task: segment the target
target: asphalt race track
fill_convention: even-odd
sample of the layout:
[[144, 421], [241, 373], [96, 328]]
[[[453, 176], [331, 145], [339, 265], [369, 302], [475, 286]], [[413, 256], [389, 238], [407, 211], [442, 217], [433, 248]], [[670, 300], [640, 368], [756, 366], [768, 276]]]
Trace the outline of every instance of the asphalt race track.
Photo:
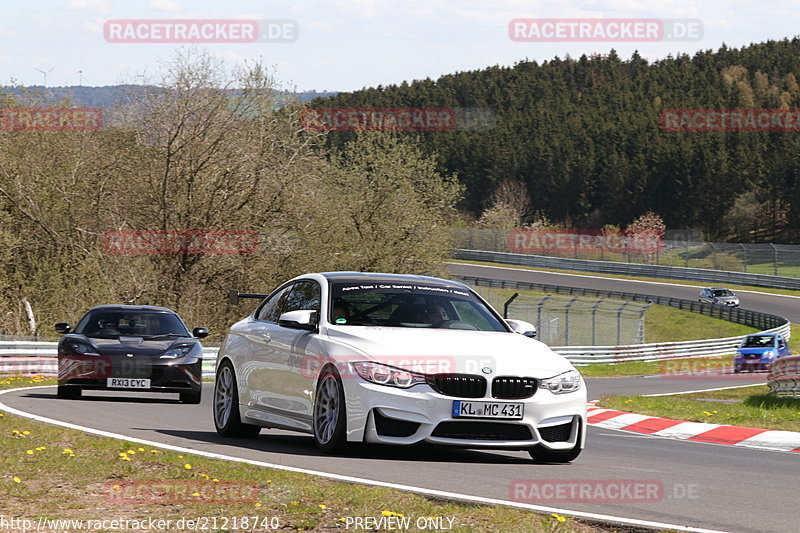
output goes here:
[[[457, 263], [448, 263], [448, 271], [455, 275], [472, 276], [515, 281], [526, 281], [584, 288], [591, 288], [629, 292], [637, 292], [660, 296], [697, 300], [701, 288], [713, 285], [674, 285], [667, 283], [637, 281], [584, 275], [576, 275], [518, 269], [511, 267], [498, 267]], [[742, 308], [775, 314], [787, 318], [793, 323], [800, 323], [800, 298], [771, 294], [735, 290]]]
[[[581, 480], [656, 481], [664, 486], [658, 501], [583, 503], [559, 500], [527, 502], [556, 508], [733, 532], [797, 532], [796, 512], [800, 459], [797, 454], [665, 439], [591, 427], [587, 439], [587, 450], [570, 465], [534, 465], [526, 452], [464, 450], [426, 446], [406, 448], [355, 446], [345, 456], [326, 456], [318, 452], [309, 436], [267, 429], [255, 440], [224, 440], [215, 433], [211, 416], [212, 384], [205, 384], [202, 405], [178, 404], [176, 396], [114, 392], [85, 392], [83, 400], [57, 400], [54, 387], [20, 390], [0, 396], [1, 403], [25, 412], [140, 439], [277, 464], [475, 496], [512, 500], [514, 480], [536, 480], [540, 483]], [[694, 390], [766, 381], [763, 373], [732, 381], [724, 376], [710, 380], [669, 379], [660, 377], [596, 378], [586, 380], [591, 399], [607, 393], [651, 393]], [[592, 286], [692, 298], [696, 298], [696, 289], [654, 284], [635, 284], [621, 280], [598, 279], [451, 264], [451, 272], [490, 277]], [[791, 317], [800, 315], [794, 299], [742, 293], [742, 306]]]

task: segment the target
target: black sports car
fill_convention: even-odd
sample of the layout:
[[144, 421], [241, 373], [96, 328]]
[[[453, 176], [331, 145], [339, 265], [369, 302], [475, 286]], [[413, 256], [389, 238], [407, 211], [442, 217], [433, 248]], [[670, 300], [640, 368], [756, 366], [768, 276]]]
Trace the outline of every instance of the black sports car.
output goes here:
[[56, 323], [55, 330], [64, 335], [58, 345], [58, 399], [79, 399], [83, 390], [117, 390], [179, 393], [182, 403], [198, 404], [201, 399], [202, 371], [202, 347], [198, 339], [208, 335], [208, 329], [196, 327], [191, 334], [175, 312], [167, 308], [152, 306], [102, 305], [89, 310], [78, 323], [73, 331], [68, 323]]

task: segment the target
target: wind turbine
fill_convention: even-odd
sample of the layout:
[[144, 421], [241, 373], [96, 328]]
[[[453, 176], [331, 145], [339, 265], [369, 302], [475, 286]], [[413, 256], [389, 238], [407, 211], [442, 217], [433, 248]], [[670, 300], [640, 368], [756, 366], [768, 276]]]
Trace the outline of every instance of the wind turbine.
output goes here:
[[54, 70], [55, 66], [46, 71], [33, 67], [36, 70], [43, 74], [44, 80], [44, 87], [47, 87], [47, 75]]
[[71, 76], [75, 76], [73, 75], [78, 74], [79, 76], [79, 86], [82, 86], [82, 80], [83, 70], [79, 70], [74, 73], [71, 74]]

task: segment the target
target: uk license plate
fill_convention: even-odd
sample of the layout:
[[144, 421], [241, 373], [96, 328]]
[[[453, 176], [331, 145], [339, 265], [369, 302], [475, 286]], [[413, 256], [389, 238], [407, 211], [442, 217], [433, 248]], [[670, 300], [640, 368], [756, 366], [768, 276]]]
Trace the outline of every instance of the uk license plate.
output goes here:
[[128, 378], [107, 378], [107, 388], [145, 389], [150, 389], [150, 379]]
[[482, 418], [505, 419], [522, 419], [524, 412], [524, 404], [520, 403], [477, 402], [458, 400], [454, 400], [453, 405], [452, 416], [455, 418]]

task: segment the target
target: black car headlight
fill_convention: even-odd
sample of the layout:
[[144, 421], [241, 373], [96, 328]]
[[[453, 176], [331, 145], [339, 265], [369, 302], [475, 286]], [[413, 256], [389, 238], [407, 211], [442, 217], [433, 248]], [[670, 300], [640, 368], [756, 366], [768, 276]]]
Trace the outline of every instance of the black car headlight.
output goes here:
[[571, 370], [550, 378], [540, 380], [539, 384], [539, 388], [546, 389], [555, 394], [561, 394], [574, 392], [580, 389], [581, 383], [581, 376], [576, 370]]
[[370, 362], [357, 362], [351, 363], [358, 375], [367, 381], [378, 384], [402, 388], [408, 388], [418, 384], [426, 383], [426, 377], [424, 374], [413, 372], [390, 366], [378, 363]]
[[73, 341], [69, 341], [67, 345], [73, 354], [81, 355], [85, 355], [98, 356], [100, 355], [93, 346], [82, 342]]
[[173, 359], [189, 355], [194, 345], [177, 345], [169, 348], [165, 353], [160, 356], [160, 358], [169, 359]]

